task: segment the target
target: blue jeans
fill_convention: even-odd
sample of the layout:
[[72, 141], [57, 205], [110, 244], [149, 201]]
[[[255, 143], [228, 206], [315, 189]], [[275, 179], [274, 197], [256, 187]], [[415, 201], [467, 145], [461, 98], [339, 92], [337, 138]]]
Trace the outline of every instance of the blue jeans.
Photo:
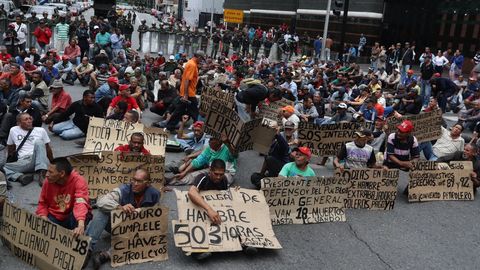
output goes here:
[[439, 158], [433, 152], [432, 144], [429, 140], [429, 142], [425, 142], [419, 143], [419, 152], [423, 151], [423, 153], [426, 159], [430, 161], [435, 161]]
[[98, 213], [97, 212], [87, 228], [86, 233], [86, 235], [91, 237], [91, 241], [90, 248], [92, 250], [94, 250], [95, 246], [99, 240], [103, 231], [111, 232], [111, 226], [110, 213], [108, 212], [104, 212], [100, 210]]
[[208, 139], [204, 144], [203, 141], [200, 143], [196, 143], [194, 139], [180, 139], [176, 136], [175, 135], [175, 139], [180, 145], [184, 151], [188, 149], [192, 149], [195, 151], [197, 151], [203, 149], [204, 145], [207, 145], [208, 145]]
[[420, 95], [422, 96], [423, 100], [423, 105], [426, 106], [428, 105], [430, 99], [431, 93], [431, 85], [429, 80], [422, 80], [424, 79], [420, 80], [420, 84], [421, 90]]
[[[49, 214], [48, 215], [48, 219], [52, 222], [65, 228], [71, 230], [75, 229], [78, 225], [78, 222], [75, 217], [72, 210], [66, 220], [62, 221], [59, 220], [54, 217], [53, 215]], [[87, 216], [86, 220], [85, 221], [85, 226], [88, 224], [91, 218], [91, 216]]]
[[68, 120], [54, 125], [52, 129], [53, 133], [60, 136], [62, 139], [66, 140], [70, 140], [80, 138], [85, 136], [85, 134], [74, 124], [72, 120]]
[[406, 74], [409, 69], [410, 69], [410, 65], [403, 65], [401, 71], [401, 81], [402, 83], [405, 78], [407, 74]]
[[[40, 170], [48, 170], [49, 161], [46, 154], [46, 150], [45, 143], [40, 140], [35, 142], [34, 146], [34, 150], [31, 156], [25, 156], [18, 159], [18, 161], [4, 164], [4, 168], [5, 174], [8, 180], [15, 181], [21, 176], [25, 173], [29, 173], [34, 172]], [[25, 143], [29, 143], [28, 141]]]

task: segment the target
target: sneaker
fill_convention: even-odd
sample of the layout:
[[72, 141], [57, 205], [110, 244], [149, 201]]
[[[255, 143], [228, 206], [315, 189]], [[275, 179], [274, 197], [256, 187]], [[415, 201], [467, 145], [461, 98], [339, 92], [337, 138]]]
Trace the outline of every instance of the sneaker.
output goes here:
[[27, 185], [33, 181], [34, 179], [34, 175], [32, 174], [24, 174], [18, 178], [17, 181], [23, 186]]
[[189, 148], [184, 151], [186, 155], [189, 155], [193, 153], [194, 151], [194, 149], [190, 148]]
[[212, 256], [212, 253], [210, 252], [203, 252], [201, 253], [194, 253], [193, 252], [192, 257], [199, 261], [204, 260]]
[[37, 182], [38, 182], [40, 187], [42, 187], [44, 182], [46, 178], [46, 176], [47, 170], [39, 170], [35, 173], [34, 177]]
[[257, 252], [258, 254], [258, 249], [255, 247], [248, 246], [244, 248], [244, 252], [249, 256], [252, 256], [256, 254]]
[[107, 251], [100, 251], [98, 252], [93, 253], [92, 257], [93, 259], [93, 269], [98, 270], [101, 266], [103, 264], [111, 260], [110, 255]]

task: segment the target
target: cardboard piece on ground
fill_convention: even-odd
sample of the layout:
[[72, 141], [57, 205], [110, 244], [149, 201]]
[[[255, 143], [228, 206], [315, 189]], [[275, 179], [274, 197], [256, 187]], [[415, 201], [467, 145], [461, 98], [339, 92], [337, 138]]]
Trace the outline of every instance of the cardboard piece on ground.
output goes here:
[[278, 177], [276, 178], [266, 178], [262, 179], [262, 190], [265, 196], [270, 212], [270, 218], [273, 225], [294, 224], [303, 224], [329, 222], [346, 221], [344, 206], [344, 201], [347, 195], [348, 182], [345, 179], [337, 177], [309, 177], [305, 178], [295, 177]]
[[42, 269], [81, 269], [87, 254], [90, 243], [90, 237], [84, 236], [74, 237], [71, 231], [33, 214], [6, 201], [3, 210], [3, 215], [2, 226], [0, 226], [0, 234], [3, 242], [15, 255], [28, 263], [36, 266]]
[[[277, 249], [281, 248], [279, 243], [274, 234], [268, 215], [268, 208], [264, 196], [260, 191], [245, 189], [231, 189], [223, 191], [204, 191], [200, 194], [208, 204], [219, 213], [222, 221], [221, 225], [215, 225], [211, 224], [210, 228], [197, 225], [211, 222], [205, 210], [193, 204], [190, 200], [187, 194], [189, 192], [176, 190], [178, 213], [178, 221], [173, 222], [174, 239], [177, 247], [181, 247], [184, 252], [214, 252], [237, 251], [242, 250], [242, 246], [248, 246], [271, 249]], [[203, 248], [207, 243], [209, 248]], [[193, 247], [201, 247], [199, 250]]]
[[140, 123], [136, 123], [134, 124], [116, 120], [106, 120], [102, 118], [91, 117], [90, 120], [88, 130], [86, 136], [86, 140], [83, 151], [85, 153], [105, 151], [113, 151], [118, 146], [128, 144], [131, 134], [137, 132], [143, 133], [145, 137], [144, 147], [153, 155], [165, 155], [165, 150], [167, 142], [168, 136], [162, 129], [146, 127]]
[[336, 169], [335, 173], [336, 177], [344, 178], [348, 183], [348, 194], [345, 203], [345, 208], [350, 209], [390, 210], [394, 208], [395, 201], [397, 193], [397, 186], [399, 175], [399, 170], [367, 169], [346, 169], [342, 172]]
[[235, 111], [218, 102], [214, 102], [210, 105], [204, 129], [206, 133], [216, 138], [221, 138], [222, 133], [228, 136], [230, 144], [239, 152], [250, 150], [255, 150], [263, 153], [267, 152], [272, 142], [276, 132], [275, 130], [263, 124], [262, 123], [262, 119], [257, 119], [246, 122], [243, 122]]
[[294, 106], [294, 102], [284, 98], [283, 97], [280, 101], [270, 102], [268, 105], [266, 101], [262, 102], [259, 107], [258, 112], [258, 117], [260, 118], [264, 118], [264, 121], [270, 126], [276, 124], [280, 126], [282, 125], [282, 118], [279, 114], [279, 110], [284, 107], [290, 105], [290, 106]]
[[213, 102], [217, 102], [222, 104], [227, 107], [233, 109], [235, 105], [235, 98], [233, 93], [221, 91], [222, 90], [217, 90], [214, 88], [206, 88], [206, 89], [202, 91], [200, 101], [199, 112], [202, 114], [207, 115], [208, 111], [209, 111], [209, 107]]
[[120, 210], [115, 210], [111, 212], [111, 236], [112, 257], [111, 264], [113, 268], [127, 264], [135, 264], [152, 261], [163, 261], [168, 259], [167, 242], [168, 217], [169, 211], [167, 207], [160, 206], [139, 208], [133, 213], [129, 215]]
[[415, 129], [413, 134], [417, 139], [418, 142], [422, 142], [431, 141], [439, 138], [442, 134], [441, 127], [443, 123], [442, 114], [441, 110], [436, 110], [431, 112], [416, 114], [418, 115], [407, 115], [400, 119], [393, 117], [387, 119], [388, 128], [386, 131], [387, 136], [392, 133], [396, 132], [398, 126], [402, 121], [407, 119], [411, 121], [414, 125]]
[[95, 199], [109, 192], [118, 187], [123, 183], [129, 183], [133, 177], [134, 171], [138, 168], [144, 168], [150, 172], [151, 182], [152, 186], [160, 190], [164, 187], [164, 167], [165, 159], [163, 156], [143, 155], [138, 155], [119, 152], [103, 151], [100, 156], [96, 155], [78, 155], [70, 156], [69, 159], [75, 169], [87, 180], [89, 188], [89, 198]]
[[308, 147], [311, 149], [313, 155], [318, 156], [335, 156], [338, 152], [344, 143], [352, 141], [354, 138], [355, 131], [358, 129], [359, 125], [355, 123], [343, 123], [322, 125], [320, 126], [310, 123], [300, 122], [298, 129], [298, 138], [301, 145]]
[[473, 184], [470, 177], [472, 171], [468, 170], [450, 169], [445, 169], [443, 170], [415, 170], [410, 172], [409, 188], [408, 198], [410, 202], [432, 201], [451, 200], [474, 200], [474, 195]]

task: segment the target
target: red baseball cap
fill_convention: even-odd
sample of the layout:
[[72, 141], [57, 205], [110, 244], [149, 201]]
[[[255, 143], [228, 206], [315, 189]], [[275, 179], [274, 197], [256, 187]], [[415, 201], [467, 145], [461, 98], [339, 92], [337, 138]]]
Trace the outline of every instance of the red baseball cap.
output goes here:
[[414, 126], [412, 122], [409, 120], [404, 120], [401, 124], [397, 126], [398, 130], [404, 133], [408, 133], [413, 131], [414, 130]]
[[70, 58], [68, 56], [64, 55], [62, 56], [62, 60], [69, 60]]
[[197, 127], [202, 128], [204, 126], [204, 122], [202, 121], [197, 121], [193, 123], [193, 127]]
[[119, 87], [119, 91], [124, 91], [130, 88], [130, 86], [126, 84], [121, 84]]
[[118, 78], [116, 77], [111, 76], [111, 78], [110, 76], [107, 80], [108, 83], [114, 83], [118, 84], [119, 82]]
[[305, 155], [309, 159], [310, 159], [312, 154], [311, 153], [310, 149], [307, 147], [298, 147], [294, 149], [294, 150], [299, 152]]

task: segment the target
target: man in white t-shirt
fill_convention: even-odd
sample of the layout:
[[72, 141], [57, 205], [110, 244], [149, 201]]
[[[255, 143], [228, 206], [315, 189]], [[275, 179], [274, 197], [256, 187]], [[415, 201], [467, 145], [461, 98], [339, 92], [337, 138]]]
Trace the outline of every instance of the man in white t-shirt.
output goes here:
[[299, 117], [295, 114], [295, 109], [293, 106], [289, 105], [284, 107], [283, 107], [280, 112], [279, 112], [282, 117], [282, 122], [283, 126], [287, 121], [290, 121], [294, 123], [296, 129], [297, 128], [300, 121]]
[[[23, 186], [35, 180], [37, 180], [41, 186], [46, 175], [46, 171], [49, 164], [49, 160], [53, 159], [52, 150], [50, 146], [50, 140], [46, 131], [40, 127], [33, 127], [32, 122], [32, 117], [27, 113], [20, 113], [17, 117], [17, 126], [11, 128], [7, 142], [9, 156], [17, 154], [18, 160], [14, 162], [6, 163], [4, 167], [5, 173], [8, 181], [19, 181]], [[30, 130], [32, 130], [22, 147], [20, 148], [21, 143]], [[23, 174], [26, 173], [31, 173], [34, 172], [34, 174]]]

